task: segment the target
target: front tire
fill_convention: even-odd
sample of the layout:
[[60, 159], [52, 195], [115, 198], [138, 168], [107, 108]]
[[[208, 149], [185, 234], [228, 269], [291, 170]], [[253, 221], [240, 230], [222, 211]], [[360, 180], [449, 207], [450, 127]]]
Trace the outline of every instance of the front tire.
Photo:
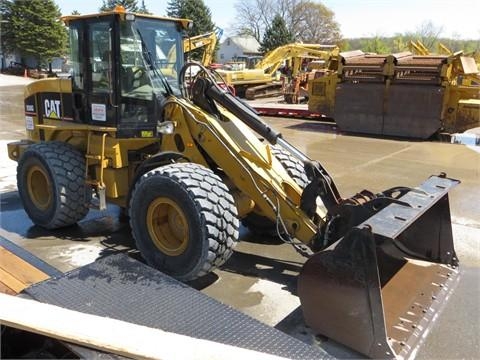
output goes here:
[[204, 275], [221, 265], [230, 257], [238, 240], [239, 223], [233, 198], [224, 183], [211, 170], [197, 164], [185, 163], [178, 163], [154, 169], [143, 175], [137, 183], [132, 193], [130, 204], [130, 224], [137, 247], [148, 264], [182, 281], [189, 281]]
[[67, 143], [52, 141], [54, 142], [37, 143], [30, 146], [23, 154], [18, 163], [17, 172], [17, 187], [25, 210], [32, 221], [36, 224], [49, 229], [55, 229], [72, 225], [84, 218], [89, 211], [90, 189], [85, 182], [85, 159], [82, 153]]

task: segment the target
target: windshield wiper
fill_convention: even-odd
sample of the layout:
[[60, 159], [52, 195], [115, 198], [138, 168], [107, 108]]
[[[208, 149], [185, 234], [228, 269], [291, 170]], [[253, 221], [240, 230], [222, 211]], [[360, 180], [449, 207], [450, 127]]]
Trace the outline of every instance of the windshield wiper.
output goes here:
[[147, 62], [154, 74], [156, 76], [161, 79], [162, 84], [166, 91], [166, 96], [169, 96], [174, 94], [174, 93], [164, 74], [156, 67], [154, 62], [152, 56], [151, 52], [148, 49], [141, 33], [138, 28], [136, 31], [138, 35], [142, 45], [142, 51], [145, 57]]

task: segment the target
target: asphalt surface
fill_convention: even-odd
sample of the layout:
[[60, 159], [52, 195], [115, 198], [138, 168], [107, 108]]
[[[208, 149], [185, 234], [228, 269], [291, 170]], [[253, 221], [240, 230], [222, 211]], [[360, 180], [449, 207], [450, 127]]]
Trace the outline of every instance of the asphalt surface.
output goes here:
[[[416, 359], [477, 359], [480, 353], [480, 321], [478, 309], [480, 294], [480, 147], [436, 142], [426, 142], [358, 136], [340, 133], [330, 124], [294, 119], [266, 118], [267, 122], [282, 132], [284, 138], [314, 159], [319, 160], [334, 178], [343, 197], [348, 197], [365, 188], [375, 192], [399, 185], [415, 187], [432, 174], [446, 172], [449, 177], [459, 179], [463, 182], [449, 193], [456, 250], [461, 263], [461, 277], [455, 291], [433, 324], [424, 344], [416, 354]], [[92, 262], [102, 255], [118, 252], [135, 252], [128, 225], [119, 221], [119, 208], [110, 205], [106, 211], [93, 211], [76, 226], [51, 232], [32, 224], [23, 209], [17, 192], [15, 174], [17, 164], [7, 159], [6, 144], [11, 141], [21, 139], [24, 133], [23, 96], [23, 85], [2, 75], [0, 81], [0, 195], [1, 199], [0, 234], [26, 249], [61, 271], [67, 271]], [[220, 269], [193, 285], [206, 294], [243, 312], [269, 325], [274, 326], [307, 342], [320, 346], [332, 355], [342, 358], [357, 358], [359, 355], [329, 340], [309, 334], [302, 325], [299, 299], [296, 295], [296, 278], [305, 260], [287, 244], [265, 244], [265, 239], [257, 238], [242, 227], [241, 232], [242, 242], [238, 245], [232, 258]]]

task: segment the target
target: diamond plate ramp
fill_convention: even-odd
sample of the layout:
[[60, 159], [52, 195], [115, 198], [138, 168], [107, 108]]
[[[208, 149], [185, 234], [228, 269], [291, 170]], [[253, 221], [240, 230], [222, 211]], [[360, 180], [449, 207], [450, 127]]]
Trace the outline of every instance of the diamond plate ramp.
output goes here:
[[320, 349], [312, 347], [254, 319], [178, 281], [123, 254], [117, 254], [100, 259], [93, 263], [65, 274], [34, 285], [24, 291], [28, 295], [39, 301], [86, 313], [108, 317], [201, 339], [209, 340], [293, 359], [322, 359], [331, 358], [327, 353]]

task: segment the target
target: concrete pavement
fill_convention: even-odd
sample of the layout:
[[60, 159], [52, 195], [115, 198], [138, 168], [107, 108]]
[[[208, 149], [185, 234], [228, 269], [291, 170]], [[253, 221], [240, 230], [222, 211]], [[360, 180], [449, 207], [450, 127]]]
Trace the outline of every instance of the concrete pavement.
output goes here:
[[12, 75], [0, 74], [0, 86], [8, 86], [25, 85], [35, 80], [27, 77], [25, 77], [16, 76]]
[[[450, 193], [455, 246], [464, 272], [456, 291], [435, 323], [426, 341], [426, 345], [417, 355], [417, 359], [433, 359], [476, 358], [480, 350], [480, 321], [477, 316], [480, 297], [480, 162], [480, 155], [476, 148], [454, 144], [382, 139], [339, 134], [323, 124], [299, 120], [269, 118], [268, 122], [274, 127], [281, 130], [286, 139], [313, 158], [319, 160], [332, 175], [345, 198], [365, 188], [377, 192], [396, 185], [417, 186], [430, 175], [444, 171], [451, 177], [460, 179], [463, 183]], [[64, 272], [95, 260], [98, 256], [117, 251], [134, 251], [129, 227], [118, 220], [118, 208], [111, 206], [104, 212], [93, 211], [76, 227], [54, 231], [48, 231], [33, 225], [24, 212], [16, 191], [15, 172], [16, 164], [8, 159], [5, 146], [7, 142], [21, 138], [24, 126], [22, 99], [23, 89], [10, 84], [5, 91], [0, 87], [0, 102], [2, 109], [0, 116], [0, 185], [1, 207], [0, 230], [2, 235], [27, 249], [45, 261]], [[283, 244], [266, 244], [242, 228], [242, 240], [229, 262], [213, 274], [195, 285], [205, 293], [250, 315], [269, 325], [277, 326], [298, 309], [299, 302], [296, 296], [296, 277], [304, 261], [290, 246]], [[304, 330], [295, 326], [284, 326], [282, 330], [325, 348], [333, 355], [344, 358], [359, 356], [331, 342], [309, 336]]]

